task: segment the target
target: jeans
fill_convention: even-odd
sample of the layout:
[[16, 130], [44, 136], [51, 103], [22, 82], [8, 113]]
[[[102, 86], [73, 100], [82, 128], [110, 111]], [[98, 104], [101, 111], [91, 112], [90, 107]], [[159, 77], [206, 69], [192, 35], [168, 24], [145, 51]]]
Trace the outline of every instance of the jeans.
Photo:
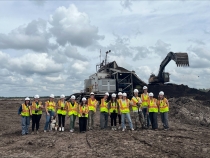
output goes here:
[[88, 114], [88, 126], [91, 128], [93, 128], [94, 124], [95, 112], [91, 110], [90, 110]]
[[114, 126], [112, 125], [116, 126], [117, 113], [111, 113], [110, 118], [111, 116], [111, 126]]
[[[58, 114], [58, 117], [59, 127], [65, 127], [65, 119], [66, 115]], [[62, 125], [61, 126], [61, 124], [62, 124]]]
[[108, 124], [108, 113], [104, 112], [101, 112], [100, 115], [100, 125], [101, 129], [107, 128]]
[[22, 135], [28, 134], [29, 132], [30, 120], [30, 116], [22, 116], [22, 121], [21, 119], [22, 127]]
[[48, 111], [49, 115], [46, 114], [46, 121], [45, 125], [44, 130], [49, 130], [49, 128], [51, 117], [55, 115], [55, 112], [53, 111]]
[[41, 114], [39, 115], [33, 114], [32, 117], [32, 129], [33, 133], [36, 125], [36, 131], [38, 131], [40, 123], [40, 120], [42, 115]]
[[82, 132], [86, 131], [87, 121], [87, 117], [79, 117], [79, 124], [80, 132]]
[[71, 116], [70, 114], [70, 130], [73, 130], [75, 126], [76, 115], [72, 114]]
[[157, 115], [159, 113], [151, 112], [150, 111], [149, 115], [152, 126], [152, 129], [157, 129], [158, 128]]
[[161, 120], [163, 124], [164, 129], [168, 129], [169, 128], [168, 121], [168, 112], [163, 112], [165, 113], [160, 113], [161, 115]]
[[127, 119], [131, 130], [133, 127], [133, 125], [131, 120], [130, 113], [123, 113], [121, 114], [122, 122], [122, 127], [124, 130], [125, 126], [125, 116]]
[[147, 127], [151, 126], [150, 125], [149, 113], [148, 115], [147, 112], [147, 108], [143, 108], [142, 110], [146, 124]]

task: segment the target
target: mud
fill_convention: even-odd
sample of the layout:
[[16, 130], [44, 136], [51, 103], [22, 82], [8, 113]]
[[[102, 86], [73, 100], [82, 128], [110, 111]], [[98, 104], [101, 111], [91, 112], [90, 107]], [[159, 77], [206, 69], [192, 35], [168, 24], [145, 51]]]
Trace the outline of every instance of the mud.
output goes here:
[[66, 122], [65, 132], [53, 132], [43, 133], [45, 117], [44, 113], [41, 120], [40, 135], [33, 135], [21, 136], [21, 131], [20, 116], [17, 115], [17, 110], [22, 100], [0, 100], [0, 107], [1, 111], [0, 120], [0, 157], [10, 158], [11, 157], [34, 157], [38, 158], [45, 157], [62, 157], [66, 158], [73, 157], [129, 157], [134, 157], [151, 158], [155, 157], [160, 158], [174, 158], [178, 157], [189, 158], [205, 158], [210, 156], [210, 139], [209, 124], [208, 120], [210, 115], [210, 103], [207, 101], [197, 101], [192, 98], [183, 98], [173, 98], [169, 99], [170, 105], [169, 123], [170, 127], [170, 131], [164, 131], [163, 132], [159, 117], [159, 131], [145, 130], [139, 130], [131, 132], [130, 130], [123, 131], [100, 130], [99, 125], [99, 113], [96, 114], [96, 129], [82, 134], [78, 133], [78, 118], [76, 125], [76, 132], [72, 134], [69, 131], [69, 118]]

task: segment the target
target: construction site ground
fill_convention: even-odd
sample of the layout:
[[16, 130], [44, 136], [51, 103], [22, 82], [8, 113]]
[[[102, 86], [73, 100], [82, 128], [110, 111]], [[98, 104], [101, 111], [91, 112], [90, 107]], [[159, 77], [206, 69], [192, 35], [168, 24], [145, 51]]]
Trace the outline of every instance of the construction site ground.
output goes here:
[[[36, 158], [49, 157], [65, 157], [63, 158], [78, 157], [90, 158], [99, 157], [123, 157], [162, 158], [174, 158], [178, 157], [189, 158], [205, 158], [210, 157], [210, 101], [201, 101], [188, 98], [169, 98], [170, 106], [169, 120], [170, 130], [165, 132], [158, 116], [159, 127], [158, 131], [140, 129], [136, 131], [130, 132], [128, 124], [126, 132], [118, 131], [111, 131], [110, 128], [106, 130], [100, 130], [99, 125], [99, 112], [97, 112], [95, 122], [96, 126], [95, 129], [82, 134], [78, 132], [78, 120], [77, 118], [75, 133], [69, 133], [69, 118], [66, 116], [66, 121], [65, 132], [57, 132], [55, 131], [44, 133], [43, 130], [45, 119], [45, 112], [42, 116], [41, 120], [40, 135], [31, 135], [21, 136], [21, 116], [18, 116], [17, 112], [22, 100], [18, 99], [5, 99], [0, 101], [0, 107], [1, 111], [0, 120], [0, 158], [21, 157], [32, 157]], [[30, 126], [30, 133], [31, 131], [31, 124]], [[109, 121], [109, 127], [110, 125], [110, 119]]]

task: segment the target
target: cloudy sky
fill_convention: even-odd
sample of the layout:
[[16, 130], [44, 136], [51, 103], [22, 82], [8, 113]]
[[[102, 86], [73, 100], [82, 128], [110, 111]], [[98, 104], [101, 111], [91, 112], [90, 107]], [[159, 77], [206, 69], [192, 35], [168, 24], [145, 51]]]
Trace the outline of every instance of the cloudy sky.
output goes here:
[[36, 94], [43, 95], [48, 95], [52, 93], [59, 95], [63, 93], [67, 95], [77, 92], [83, 89], [84, 79], [95, 72], [95, 65], [99, 63], [99, 54], [100, 48], [104, 59], [105, 52], [110, 49], [109, 62], [114, 60], [121, 66], [131, 70], [135, 70], [139, 77], [147, 83], [151, 73], [158, 74], [159, 64], [169, 51], [178, 52], [188, 52], [191, 67], [177, 68], [173, 61], [166, 67], [166, 71], [171, 73], [171, 82], [178, 84], [183, 84], [198, 88], [210, 88], [210, 17], [210, 1], [199, 1], [185, 0], [181, 1], [173, 0], [166, 1], [162, 0], [150, 1], [125, 0], [105, 1], [59, 1], [27, 0], [25, 1], [0, 1], [0, 96], [32, 96]]

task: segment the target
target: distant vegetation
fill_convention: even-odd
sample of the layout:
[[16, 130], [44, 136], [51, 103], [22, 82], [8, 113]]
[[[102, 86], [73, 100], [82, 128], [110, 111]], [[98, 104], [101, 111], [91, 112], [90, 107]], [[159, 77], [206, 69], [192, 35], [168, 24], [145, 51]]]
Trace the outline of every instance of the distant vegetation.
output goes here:
[[210, 91], [210, 89], [206, 89], [202, 88], [204, 89], [198, 89], [203, 92], [207, 92]]

